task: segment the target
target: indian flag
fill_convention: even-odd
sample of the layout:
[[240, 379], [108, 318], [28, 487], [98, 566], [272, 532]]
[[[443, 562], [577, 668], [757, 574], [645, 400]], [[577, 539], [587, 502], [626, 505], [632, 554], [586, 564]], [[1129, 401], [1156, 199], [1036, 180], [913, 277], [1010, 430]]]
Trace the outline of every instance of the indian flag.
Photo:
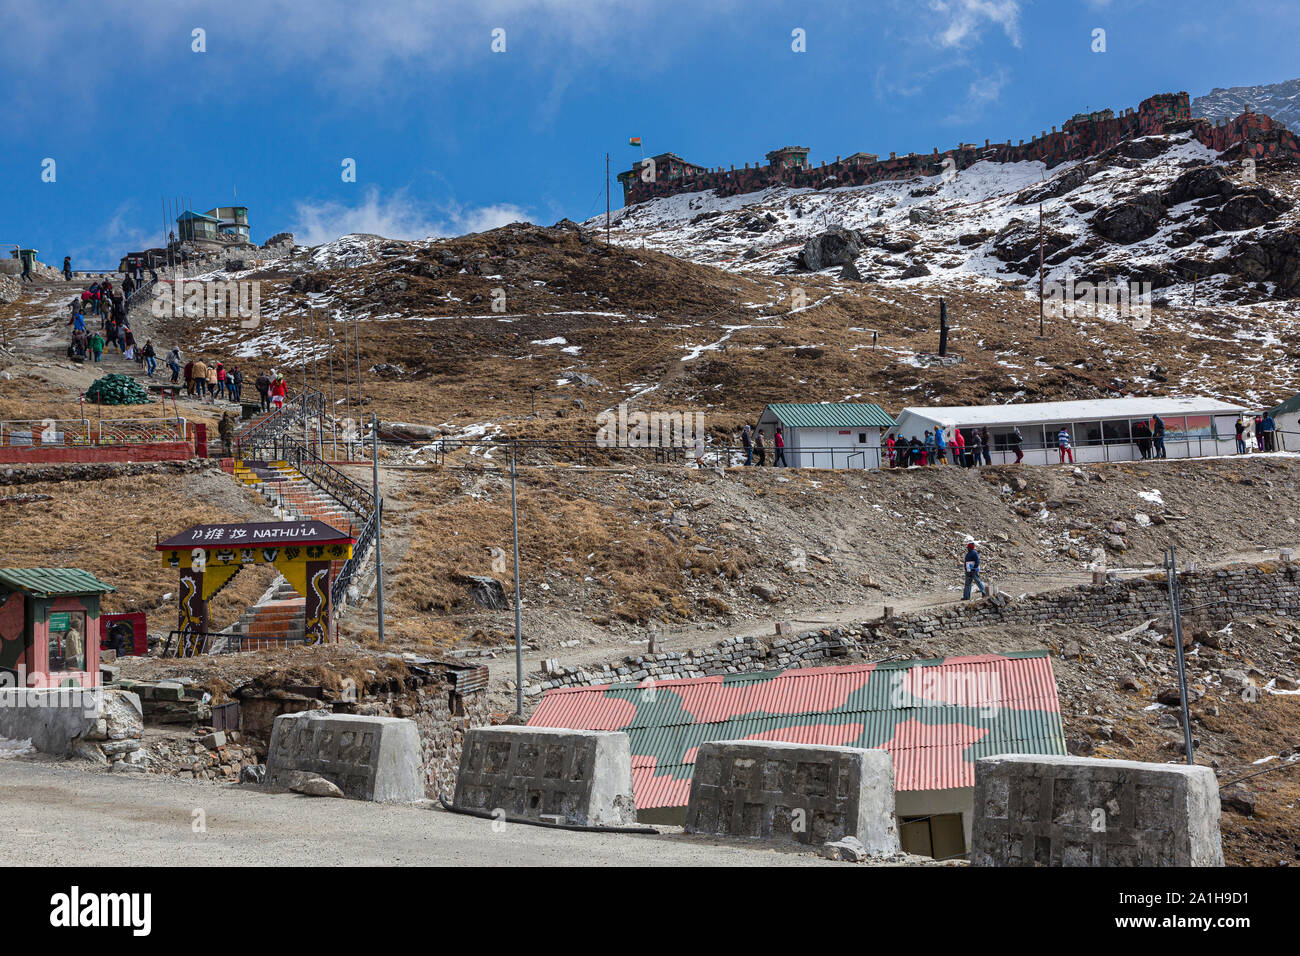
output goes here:
[[642, 144], [641, 136], [629, 138], [629, 145], [631, 146], [640, 147]]

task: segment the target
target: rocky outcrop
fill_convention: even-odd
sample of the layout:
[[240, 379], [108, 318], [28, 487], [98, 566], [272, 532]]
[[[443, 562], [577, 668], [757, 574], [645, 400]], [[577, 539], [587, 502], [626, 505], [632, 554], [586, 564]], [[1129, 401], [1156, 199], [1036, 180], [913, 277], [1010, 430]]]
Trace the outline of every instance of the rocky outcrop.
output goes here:
[[1165, 207], [1161, 196], [1154, 193], [1144, 193], [1104, 207], [1096, 213], [1091, 221], [1094, 231], [1107, 240], [1126, 245], [1151, 237], [1158, 229], [1165, 212]]
[[1258, 239], [1239, 243], [1231, 252], [1228, 262], [1234, 272], [1252, 281], [1276, 283], [1279, 295], [1292, 296], [1300, 294], [1300, 228], [1293, 228], [1287, 231], [1267, 234]]
[[835, 226], [822, 233], [807, 240], [798, 257], [799, 265], [806, 270], [816, 272], [830, 267], [855, 261], [861, 254], [864, 243], [856, 231]]

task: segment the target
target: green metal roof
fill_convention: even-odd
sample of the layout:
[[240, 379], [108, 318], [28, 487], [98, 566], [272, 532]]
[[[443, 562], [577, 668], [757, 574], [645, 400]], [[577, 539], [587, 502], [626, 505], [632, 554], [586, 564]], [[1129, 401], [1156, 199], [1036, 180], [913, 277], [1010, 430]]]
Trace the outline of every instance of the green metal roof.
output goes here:
[[775, 403], [767, 406], [763, 416], [769, 411], [785, 427], [842, 428], [869, 427], [892, 428], [898, 423], [878, 404], [862, 403]]
[[89, 572], [74, 568], [0, 568], [0, 585], [42, 598], [93, 593], [105, 593], [115, 591], [114, 587], [99, 580]]
[[1300, 393], [1298, 393], [1277, 406], [1269, 410], [1269, 414], [1275, 417], [1279, 415], [1286, 414], [1300, 409]]

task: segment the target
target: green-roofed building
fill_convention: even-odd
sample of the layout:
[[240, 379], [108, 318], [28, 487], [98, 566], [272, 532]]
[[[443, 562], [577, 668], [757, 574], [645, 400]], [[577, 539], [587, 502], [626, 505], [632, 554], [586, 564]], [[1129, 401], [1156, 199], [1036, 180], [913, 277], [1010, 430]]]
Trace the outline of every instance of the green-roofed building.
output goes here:
[[90, 573], [77, 568], [0, 568], [0, 686], [56, 687], [69, 686], [91, 687], [99, 685], [100, 596], [116, 590]]
[[1268, 411], [1274, 420], [1277, 450], [1294, 451], [1300, 449], [1300, 392]]
[[769, 464], [775, 461], [775, 430], [780, 425], [785, 443], [785, 462], [791, 467], [820, 468], [880, 468], [883, 435], [897, 423], [880, 405], [868, 403], [775, 403], [767, 405], [759, 419]]

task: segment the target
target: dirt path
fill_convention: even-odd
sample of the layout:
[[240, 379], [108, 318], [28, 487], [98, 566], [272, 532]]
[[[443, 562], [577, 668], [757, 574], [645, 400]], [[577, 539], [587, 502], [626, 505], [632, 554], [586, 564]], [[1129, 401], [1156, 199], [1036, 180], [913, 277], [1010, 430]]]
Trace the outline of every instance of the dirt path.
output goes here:
[[[864, 603], [839, 603], [806, 606], [786, 614], [775, 607], [769, 620], [762, 622], [747, 621], [730, 626], [676, 628], [657, 632], [661, 651], [679, 652], [710, 646], [730, 637], [771, 637], [776, 620], [791, 622], [798, 631], [829, 625], [855, 625], [881, 617], [886, 606], [905, 612], [961, 603], [962, 580], [958, 579], [945, 590], [907, 593], [883, 594], [880, 600]], [[526, 684], [529, 674], [539, 670], [544, 659], [555, 658], [564, 666], [594, 665], [619, 661], [625, 656], [646, 653], [646, 645], [643, 638], [639, 643], [581, 644], [575, 647], [523, 651], [523, 668]], [[1091, 572], [1072, 573], [1037, 573], [1029, 575], [985, 575], [985, 580], [1014, 595], [1033, 594], [1089, 583]], [[515, 680], [515, 657], [511, 648], [502, 648], [495, 658], [484, 659], [493, 682], [502, 687]], [[1216, 567], [1260, 559], [1262, 553], [1275, 554], [1276, 549], [1229, 552], [1212, 562], [1200, 562], [1199, 567]], [[1162, 567], [1152, 565], [1111, 569], [1126, 577], [1163, 571]], [[527, 641], [529, 622], [525, 605], [524, 626]], [[1293, 548], [1300, 554], [1300, 543]]]

